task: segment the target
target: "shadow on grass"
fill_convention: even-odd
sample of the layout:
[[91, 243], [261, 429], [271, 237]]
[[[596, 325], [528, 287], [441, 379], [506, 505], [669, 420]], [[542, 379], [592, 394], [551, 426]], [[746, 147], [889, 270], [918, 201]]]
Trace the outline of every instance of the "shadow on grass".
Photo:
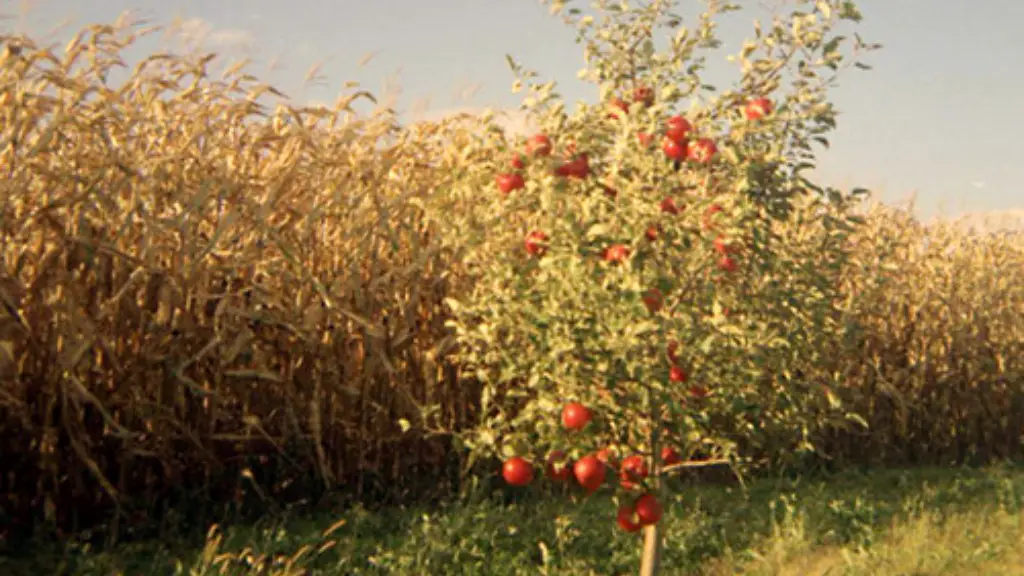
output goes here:
[[[373, 512], [359, 509], [286, 518], [270, 518], [252, 525], [227, 527], [203, 541], [143, 542], [97, 553], [86, 549], [43, 549], [28, 551], [17, 558], [0, 558], [0, 572], [7, 574], [202, 574], [251, 573], [256, 566], [265, 566], [267, 574], [633, 574], [638, 563], [639, 537], [620, 532], [615, 525], [615, 507], [606, 491], [589, 498], [541, 487], [523, 490], [499, 501], [495, 498], [434, 508], [399, 508]], [[815, 546], [869, 549], [895, 522], [923, 514], [942, 517], [963, 512], [993, 509], [1020, 512], [1024, 495], [1024, 468], [1006, 466], [982, 469], [924, 469], [851, 472], [801, 479], [759, 479], [743, 490], [738, 487], [675, 485], [663, 519], [665, 542], [663, 563], [668, 574], [698, 574], [716, 559], [754, 557], [753, 550], [770, 539], [779, 539], [786, 530], [800, 530], [800, 538]]]

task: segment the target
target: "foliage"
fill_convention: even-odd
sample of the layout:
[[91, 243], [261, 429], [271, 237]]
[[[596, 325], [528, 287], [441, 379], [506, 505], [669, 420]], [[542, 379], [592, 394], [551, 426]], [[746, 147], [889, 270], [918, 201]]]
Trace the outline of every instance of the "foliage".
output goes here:
[[[726, 458], [735, 464], [753, 456], [784, 464], [815, 448], [812, 438], [823, 429], [845, 424], [850, 415], [831, 390], [841, 378], [819, 344], [843, 340], [838, 279], [850, 256], [849, 238], [860, 219], [851, 213], [863, 191], [846, 194], [819, 187], [803, 173], [814, 164], [813, 142], [827, 143], [823, 136], [836, 125], [836, 112], [825, 96], [849, 52], [871, 48], [834, 31], [844, 21], [860, 20], [852, 2], [798, 3], [801, 9], [756, 32], [736, 58], [741, 70], [735, 88], [718, 93], [701, 83], [702, 51], [716, 49], [714, 18], [739, 6], [712, 0], [694, 29], [684, 28], [670, 1], [639, 5], [599, 2], [594, 5], [600, 20], [581, 11], [563, 11], [585, 48], [587, 67], [579, 75], [597, 86], [600, 101], [567, 110], [551, 83], [511, 61], [518, 89], [530, 90], [523, 106], [555, 150], [549, 154], [530, 154], [537, 137], [509, 142], [507, 154], [470, 168], [451, 193], [459, 198], [480, 198], [471, 212], [445, 216], [455, 221], [448, 241], [461, 247], [472, 287], [464, 296], [449, 298], [463, 360], [483, 385], [481, 427], [460, 436], [475, 456], [530, 456], [539, 461], [551, 450], [567, 451], [575, 460], [606, 445], [646, 457], [656, 478], [662, 445], [680, 446], [687, 457]], [[558, 411], [571, 399], [592, 408], [600, 433], [568, 435], [558, 426]], [[525, 150], [524, 187], [499, 194], [490, 183], [514, 155]], [[756, 100], [772, 110], [754, 115], [744, 108]], [[660, 33], [672, 36], [668, 47], [656, 47]], [[652, 136], [663, 151], [644, 141]]]

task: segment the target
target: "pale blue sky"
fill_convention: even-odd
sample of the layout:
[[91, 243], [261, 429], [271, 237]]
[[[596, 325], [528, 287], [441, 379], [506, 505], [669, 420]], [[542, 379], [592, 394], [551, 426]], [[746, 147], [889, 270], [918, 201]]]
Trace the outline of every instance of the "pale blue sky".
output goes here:
[[[583, 58], [573, 32], [535, 0], [146, 0], [34, 0], [23, 17], [17, 2], [6, 0], [0, 12], [11, 16], [0, 27], [63, 42], [82, 24], [111, 21], [128, 9], [162, 24], [176, 17], [204, 20], [223, 51], [237, 55], [247, 51], [257, 61], [252, 71], [300, 100], [332, 101], [345, 81], [354, 79], [379, 94], [390, 77], [402, 88], [397, 108], [407, 110], [426, 97], [432, 110], [471, 107], [516, 107], [520, 98], [509, 91], [512, 78], [503, 58], [506, 53], [562, 84], [562, 94], [572, 100], [594, 98], [593, 88], [574, 80]], [[886, 45], [870, 56], [871, 72], [847, 71], [833, 97], [842, 114], [831, 150], [820, 154], [821, 177], [840, 186], [863, 185], [878, 191], [882, 200], [897, 200], [916, 190], [922, 215], [931, 215], [943, 204], [947, 214], [1024, 209], [1024, 117], [1020, 101], [1024, 86], [1024, 36], [1016, 29], [1024, 19], [1024, 1], [1007, 0], [859, 0], [865, 20], [859, 30], [866, 40]], [[733, 67], [723, 59], [750, 33], [753, 11], [727, 15], [720, 32], [727, 45], [710, 63], [713, 78], [731, 79]], [[323, 59], [323, 86], [302, 87], [302, 79], [310, 64]], [[369, 64], [359, 68], [359, 59], [371, 51], [377, 54]], [[72, 26], [54, 32], [50, 30], [70, 18]], [[266, 64], [277, 58], [283, 67], [271, 71]]]

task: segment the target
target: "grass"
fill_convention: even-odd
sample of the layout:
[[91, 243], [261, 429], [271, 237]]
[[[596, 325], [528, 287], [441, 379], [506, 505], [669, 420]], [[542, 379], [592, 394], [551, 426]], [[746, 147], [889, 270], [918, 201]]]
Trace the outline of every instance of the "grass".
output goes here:
[[[666, 574], [843, 575], [1024, 574], [1024, 469], [998, 467], [981, 470], [947, 469], [886, 470], [808, 479], [761, 479], [750, 484], [746, 493], [734, 486], [684, 486], [666, 507], [664, 565]], [[614, 526], [614, 506], [606, 496], [580, 500], [540, 490], [466, 504], [456, 504], [432, 510], [421, 508], [370, 511], [363, 509], [265, 520], [254, 525], [213, 528], [205, 540], [136, 543], [101, 552], [85, 550], [37, 550], [18, 558], [0, 558], [0, 572], [11, 574], [63, 573], [74, 574], [248, 574], [262, 565], [265, 574], [635, 574], [638, 561], [638, 538], [619, 532]]]

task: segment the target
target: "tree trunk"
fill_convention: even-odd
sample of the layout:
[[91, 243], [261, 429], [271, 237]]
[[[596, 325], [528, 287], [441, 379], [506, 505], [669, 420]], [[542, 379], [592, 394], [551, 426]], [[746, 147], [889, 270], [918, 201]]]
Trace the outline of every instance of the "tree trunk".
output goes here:
[[659, 573], [660, 563], [660, 536], [658, 524], [654, 524], [644, 527], [644, 543], [641, 562], [640, 576], [654, 576]]

